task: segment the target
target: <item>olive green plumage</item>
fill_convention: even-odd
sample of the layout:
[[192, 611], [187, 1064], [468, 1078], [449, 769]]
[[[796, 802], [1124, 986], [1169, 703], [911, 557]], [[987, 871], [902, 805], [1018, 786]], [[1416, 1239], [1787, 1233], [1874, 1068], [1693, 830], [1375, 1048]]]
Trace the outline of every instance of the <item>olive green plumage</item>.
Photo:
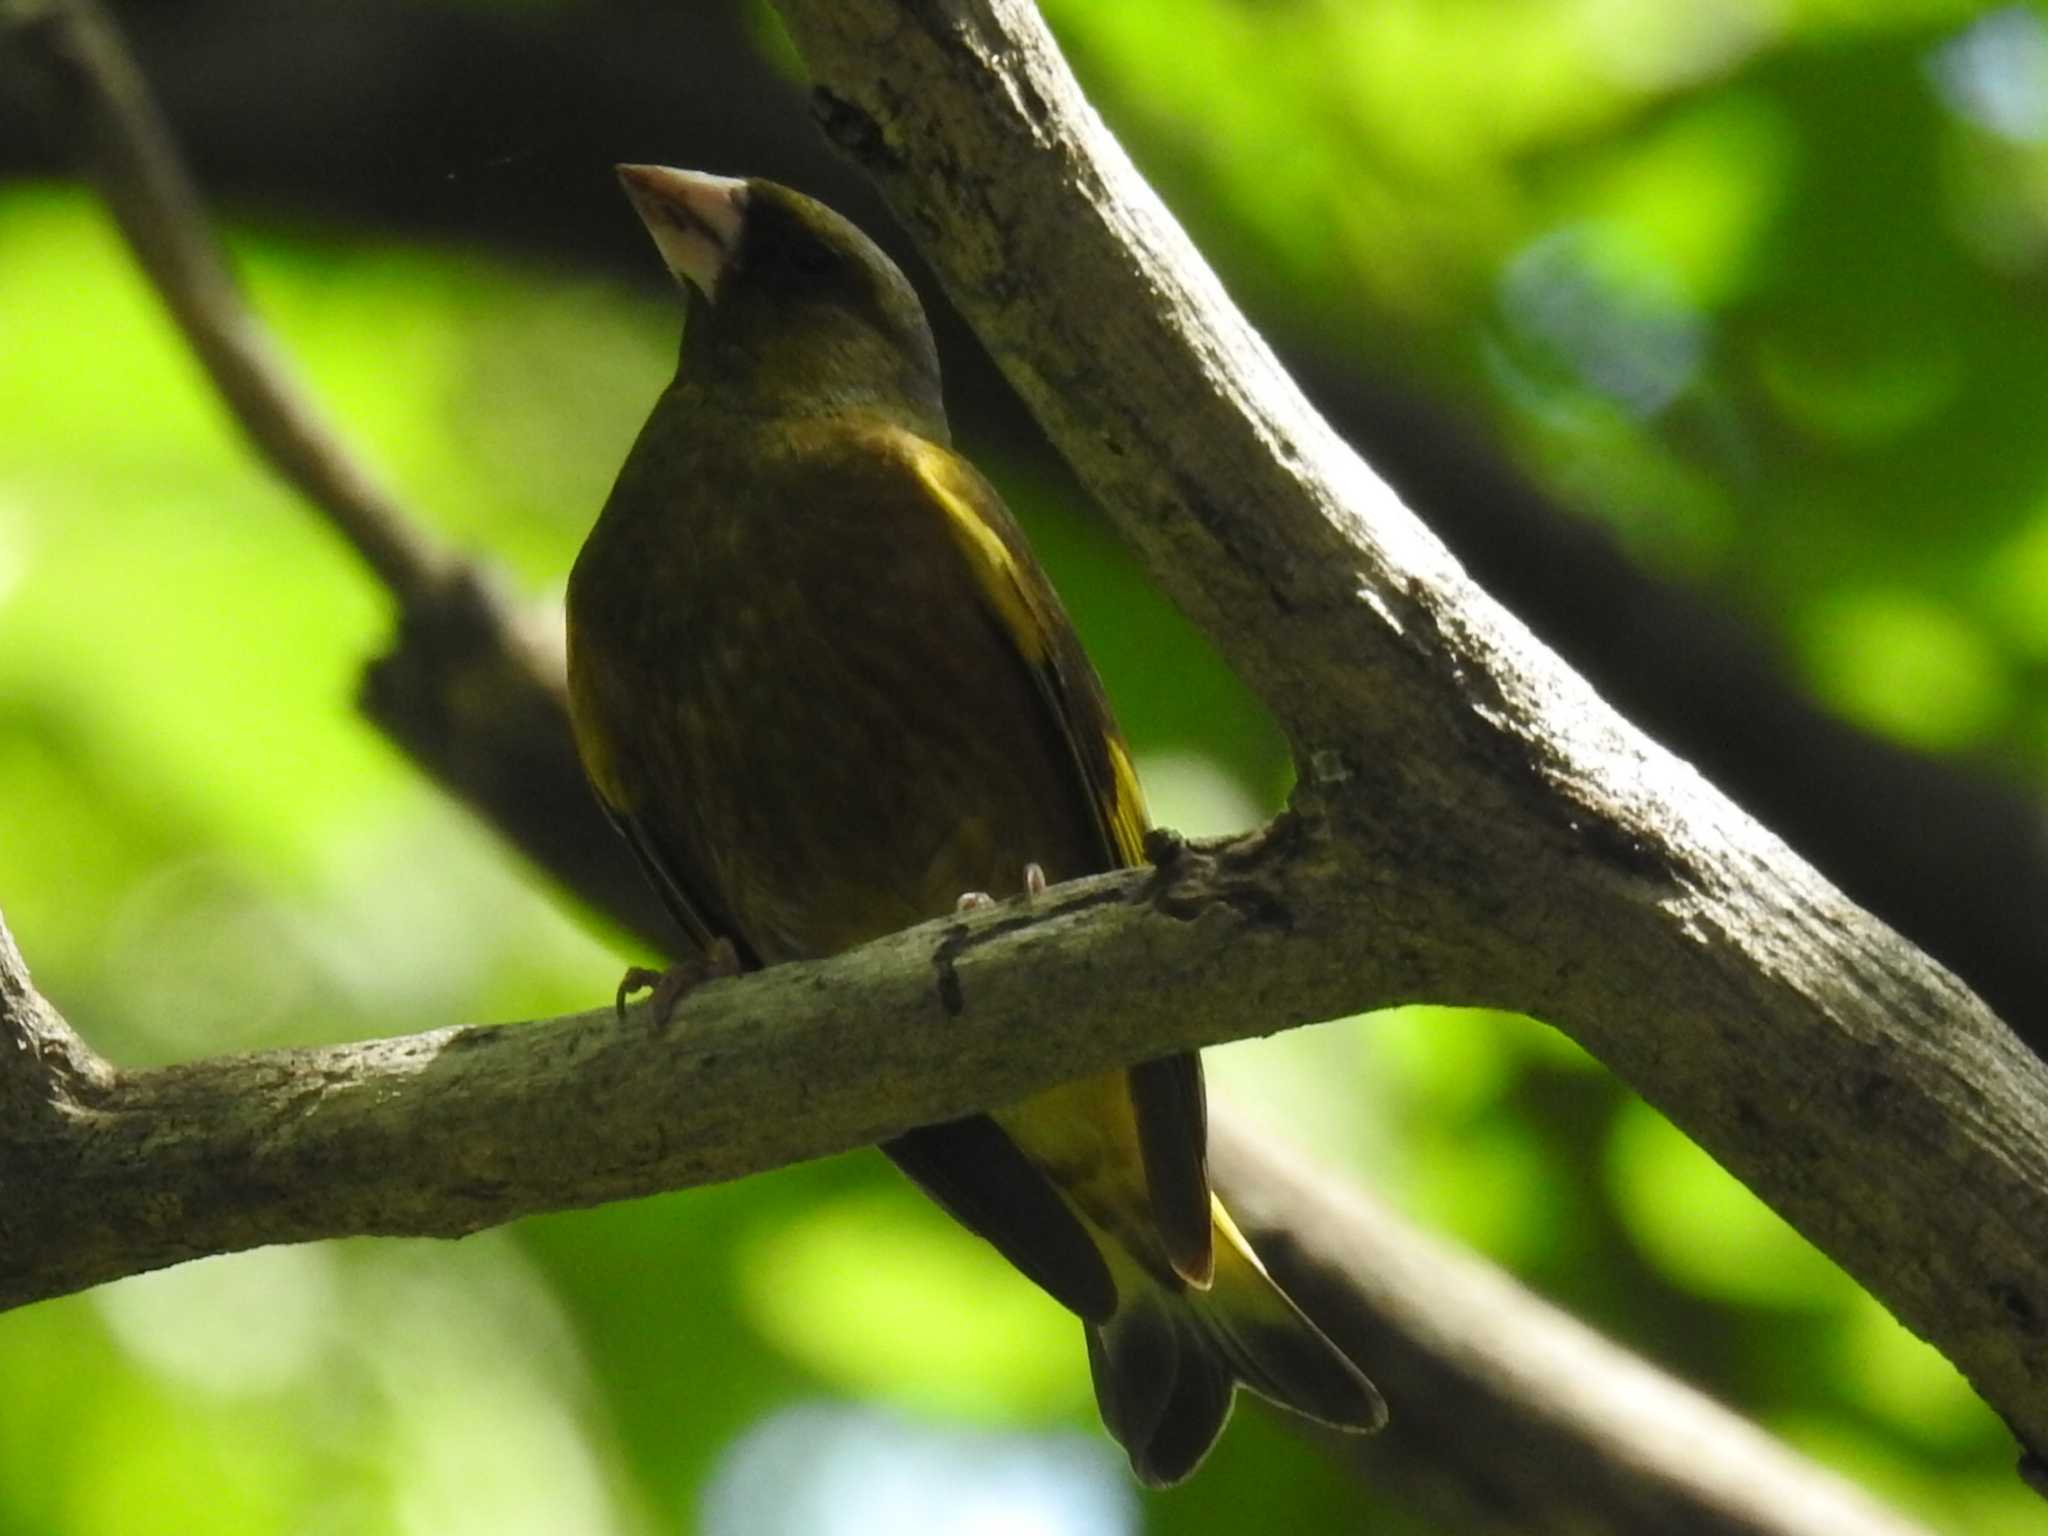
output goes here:
[[[962, 892], [1015, 893], [1030, 862], [1057, 880], [1137, 862], [1146, 820], [1126, 747], [1057, 598], [994, 490], [950, 449], [932, 342], [916, 294], [878, 248], [830, 210], [777, 185], [626, 166], [626, 189], [690, 297], [681, 358], [577, 562], [569, 586], [570, 692], [577, 741], [597, 793], [675, 912], [700, 944], [724, 937], [750, 966], [831, 953], [952, 910]], [[1147, 1483], [1186, 1477], [1222, 1429], [1234, 1381], [1329, 1423], [1372, 1429], [1385, 1413], [1370, 1383], [1274, 1286], [1208, 1189], [1201, 1067], [1192, 1053], [1061, 1088], [995, 1114], [914, 1132], [885, 1148], [930, 1194], [1084, 1320], [1102, 1416]]]

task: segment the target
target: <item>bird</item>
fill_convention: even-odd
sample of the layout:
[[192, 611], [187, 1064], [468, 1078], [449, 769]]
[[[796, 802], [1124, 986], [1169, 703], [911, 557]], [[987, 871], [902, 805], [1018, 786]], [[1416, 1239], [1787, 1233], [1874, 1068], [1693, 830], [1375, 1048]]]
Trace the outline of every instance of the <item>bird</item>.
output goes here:
[[[690, 940], [739, 970], [831, 955], [896, 930], [1052, 881], [1141, 864], [1149, 821], [1129, 748], [1060, 599], [997, 491], [951, 444], [933, 335], [915, 289], [877, 244], [824, 204], [772, 181], [629, 163], [616, 173], [686, 301], [679, 360], [573, 564], [566, 595], [569, 707], [578, 752], [599, 801]], [[988, 1113], [909, 1131], [882, 1148], [939, 1205], [1081, 1320], [1100, 1415], [1143, 1485], [1167, 1487], [1190, 1475], [1223, 1431], [1237, 1387], [1344, 1431], [1380, 1428], [1387, 1410], [1371, 1380], [1279, 1287], [1209, 1186], [1205, 1089], [1199, 1056], [1189, 1051], [1067, 1084]]]

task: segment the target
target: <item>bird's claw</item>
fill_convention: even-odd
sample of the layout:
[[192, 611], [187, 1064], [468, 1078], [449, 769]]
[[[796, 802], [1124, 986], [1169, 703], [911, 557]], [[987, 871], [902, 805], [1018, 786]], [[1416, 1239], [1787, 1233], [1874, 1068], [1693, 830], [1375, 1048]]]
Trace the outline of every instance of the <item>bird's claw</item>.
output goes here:
[[[1023, 897], [1028, 900], [1043, 894], [1049, 884], [1042, 865], [1034, 861], [1026, 863], [1023, 869], [1022, 888]], [[996, 905], [996, 900], [987, 891], [963, 892], [956, 900], [956, 912], [963, 913], [988, 909]]]
[[640, 991], [651, 990], [650, 1004], [656, 1029], [666, 1027], [684, 996], [709, 981], [736, 976], [743, 970], [736, 951], [729, 938], [717, 937], [702, 955], [659, 971], [639, 966], [629, 967], [621, 979], [615, 997], [615, 1009], [620, 1020], [624, 1021], [629, 997]]
[[652, 988], [658, 995], [666, 976], [678, 968], [671, 967], [669, 973], [635, 965], [627, 968], [618, 985], [615, 996], [615, 1013], [622, 1022], [626, 1014], [628, 998], [635, 993]]

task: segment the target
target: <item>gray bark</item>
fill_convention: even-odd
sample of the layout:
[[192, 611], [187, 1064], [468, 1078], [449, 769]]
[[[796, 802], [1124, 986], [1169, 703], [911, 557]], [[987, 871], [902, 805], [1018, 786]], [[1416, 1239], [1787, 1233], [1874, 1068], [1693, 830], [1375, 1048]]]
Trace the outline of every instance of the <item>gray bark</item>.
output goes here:
[[[821, 83], [826, 124], [874, 170], [1026, 396], [1174, 593], [1268, 699], [1292, 737], [1305, 778], [1293, 813], [1263, 833], [1200, 851], [1161, 844], [1161, 867], [1063, 887], [1034, 902], [928, 925], [839, 958], [705, 988], [670, 1026], [602, 1014], [120, 1074], [90, 1056], [0, 953], [0, 1302], [27, 1301], [202, 1253], [352, 1232], [459, 1233], [518, 1214], [715, 1180], [865, 1142], [1122, 1062], [1402, 1000], [1485, 1003], [1545, 1016], [1616, 1068], [1955, 1360], [2030, 1445], [2048, 1444], [2048, 1276], [2034, 1236], [2048, 1228], [2044, 1069], [1955, 981], [1834, 891], [1684, 767], [1639, 737], [1467, 581], [1432, 538], [1308, 410], [1087, 110], [1030, 12], [1016, 7], [790, 3], [786, 9]], [[589, 805], [564, 771], [554, 655], [376, 506], [344, 513], [320, 502], [379, 567], [409, 565], [403, 651], [374, 673], [368, 699], [377, 719], [540, 859], [608, 908], [626, 867], [550, 830], [549, 810]], [[1552, 1425], [1589, 1465], [1636, 1457], [1623, 1394], [1581, 1419], [1548, 1379], [1562, 1334], [1535, 1323], [1526, 1352], [1499, 1343], [1492, 1390], [1524, 1426]], [[1340, 1217], [1341, 1258], [1296, 1254], [1276, 1224], [1277, 1261], [1365, 1306], [1370, 1252], [1401, 1229]], [[1442, 1309], [1407, 1335], [1449, 1397], [1485, 1329], [1446, 1270]], [[1705, 1529], [1799, 1529], [1785, 1522], [1717, 1523], [1675, 1451], [1651, 1477]], [[113, 135], [100, 171], [111, 200], [157, 196]], [[250, 435], [319, 499], [356, 495], [348, 475], [296, 473], [273, 432]], [[242, 413], [298, 409], [269, 399], [260, 358], [234, 396]], [[75, 7], [11, 0], [0, 21], [57, 26]], [[1559, 1528], [1628, 1528], [1594, 1493]], [[1480, 1487], [1493, 1446], [1465, 1450], [1462, 1473]], [[513, 677], [509, 709], [477, 677]]]

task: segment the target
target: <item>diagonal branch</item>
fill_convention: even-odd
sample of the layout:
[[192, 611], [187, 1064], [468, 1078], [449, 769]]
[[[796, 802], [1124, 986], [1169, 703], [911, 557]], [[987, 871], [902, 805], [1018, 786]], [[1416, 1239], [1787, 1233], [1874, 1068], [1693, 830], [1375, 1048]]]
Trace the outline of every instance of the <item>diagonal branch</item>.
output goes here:
[[[1977, 1155], [2040, 1086], [1996, 1079], [2004, 1046], [1965, 997], [1789, 862], [1774, 844], [1593, 712], [1578, 732], [1545, 733], [1538, 701], [1597, 707], [1505, 627], [1353, 465], [1340, 476], [1350, 508], [1312, 473], [1331, 464], [1312, 417], [1289, 433], [1223, 436], [1226, 474], [1211, 484], [1200, 452], [1177, 461], [1114, 408], [1079, 446], [1133, 461], [1118, 495], [1137, 492], [1158, 549], [1186, 546], [1192, 600], [1283, 707], [1314, 778], [1300, 817], [1214, 853], [1175, 853], [1167, 870], [1066, 888], [1032, 908], [931, 925], [822, 965], [786, 968], [691, 1000], [686, 1030], [587, 1016], [510, 1030], [457, 1030], [351, 1047], [215, 1060], [138, 1076], [43, 1070], [42, 1121], [0, 1117], [0, 1296], [22, 1300], [201, 1253], [342, 1232], [461, 1232], [523, 1212], [732, 1176], [1019, 1095], [1083, 1071], [1369, 1005], [1420, 997], [1546, 1007], [1626, 1060], [1669, 1052], [1671, 1069], [1636, 1074], [1678, 1104], [1733, 1094], [1741, 1114], [1783, 1120], [1776, 1098], [1749, 1105], [1728, 1044], [1620, 1048], [1639, 1011], [1687, 1032], [1743, 1034], [1789, 1022], [1803, 1063], [1840, 1067], [1839, 1039], [1813, 1029], [1809, 964], [1834, 952], [1771, 954], [1773, 909], [1742, 910], [1721, 841], [1696, 846], [1681, 808], [1743, 852], [1764, 890], [1788, 883], [1880, 958], [1850, 973], [1843, 1032], [1868, 1022], [1856, 985], [1906, 989], [1912, 1022], [1952, 1012], [1978, 1046], [1952, 1081], [1982, 1096], [1983, 1123], [1951, 1138], [1920, 1054], [1905, 1052], [1897, 1093], [1871, 1095], [1957, 1162]], [[582, 858], [588, 899], [635, 922], [617, 849], [600, 837], [576, 854], [555, 813], [589, 808], [568, 757], [547, 645], [528, 643], [486, 598], [450, 647], [408, 607], [405, 649], [371, 683], [415, 753], [543, 860]], [[1165, 407], [1252, 401], [1223, 368], [1239, 352], [1264, 393], [1283, 387], [1257, 345], [1156, 337], [1135, 365], [1171, 387]], [[1997, 1229], [2030, 1218], [2039, 1169], [2018, 1154], [1970, 1192]], [[1707, 1530], [1876, 1530], [1870, 1523], [1714, 1522], [1673, 1451], [1649, 1474]], [[1448, 1309], [1412, 1340], [1445, 1382], [1464, 1367], [1457, 1344], [1475, 1320]], [[1228, 318], [1205, 272], [1141, 271], [1137, 323], [1190, 280], [1215, 318]], [[2030, 1426], [2025, 1376], [2038, 1370], [2020, 1316], [2003, 1325], [2023, 1378], [1986, 1391]], [[1541, 1368], [1498, 1383], [1524, 1421], [1555, 1419]], [[1721, 923], [1729, 943], [1695, 942], [1660, 986], [1674, 925]], [[466, 686], [476, 667], [524, 680], [517, 710]], [[934, 66], [928, 41], [905, 35], [903, 91]], [[971, 35], [941, 28], [940, 60], [980, 67]], [[1057, 149], [1054, 96], [1035, 97], [1028, 131]], [[887, 120], [855, 107], [847, 75], [833, 120], [845, 131]], [[1853, 1171], [1821, 1170], [1812, 1185], [1826, 1198], [1864, 1190]], [[1433, 1448], [1463, 1474], [1487, 1451], [1453, 1442]], [[1591, 1464], [1615, 1451], [1569, 1427], [1562, 1439]], [[93, 123], [95, 132], [153, 132], [132, 113]], [[1375, 756], [1392, 735], [1434, 747], [1411, 757]], [[2040, 1291], [2030, 1270], [2011, 1289], [2015, 1313]], [[94, 87], [73, 106], [104, 115], [112, 98]], [[53, 8], [0, 0], [0, 22]], [[1172, 233], [1156, 214], [1142, 215], [1145, 244]], [[993, 227], [960, 224], [969, 257]], [[1399, 803], [1404, 824], [1390, 830], [1369, 813]], [[1027, 199], [1048, 194], [1042, 168], [1020, 184]], [[1923, 1180], [1898, 1191], [1907, 1212], [1928, 1194]], [[1006, 279], [994, 309], [1031, 295]], [[916, 159], [898, 149], [883, 157], [904, 177]], [[1028, 342], [999, 349], [1029, 373]], [[160, 282], [184, 281], [174, 262], [150, 267]], [[459, 574], [436, 590], [479, 591]]]
[[[673, 924], [643, 881], [621, 870], [610, 829], [588, 795], [558, 804], [535, 803], [532, 789], [579, 773], [562, 720], [561, 628], [518, 610], [486, 572], [438, 543], [350, 446], [298, 380], [269, 331], [245, 303], [157, 105], [117, 29], [92, 0], [0, 0], [0, 35], [30, 57], [50, 116], [101, 194], [136, 258], [258, 455], [344, 538], [399, 603], [399, 643], [364, 679], [363, 708], [422, 767], [494, 825], [522, 827], [525, 851], [572, 893], [657, 948], [680, 941]], [[474, 749], [484, 720], [511, 727], [484, 752]]]
[[416, 527], [304, 392], [267, 332], [240, 303], [233, 277], [200, 208], [200, 200], [143, 78], [110, 21], [94, 7], [63, 0], [7, 0], [0, 16], [43, 60], [45, 79], [63, 102], [63, 116], [81, 129], [76, 147], [135, 254], [169, 307], [174, 320], [257, 450], [285, 480], [303, 492], [393, 592], [407, 598], [426, 592], [447, 572], [452, 560]]
[[[1336, 864], [1332, 941], [1366, 971], [1365, 950], [1418, 962], [1395, 996], [1496, 1003], [1548, 1018], [1613, 1068], [1954, 1361], [2040, 1460], [2048, 1433], [2048, 1071], [1956, 980], [1839, 893], [1690, 770], [1628, 726], [1463, 575], [1441, 546], [1311, 410], [1086, 104], [1044, 27], [1025, 0], [779, 0], [815, 82], [820, 122], [874, 177], [1048, 433], [1147, 559], [1153, 573], [1277, 713], [1304, 773], [1297, 801]], [[1455, 931], [1456, 961], [1436, 950]]]

